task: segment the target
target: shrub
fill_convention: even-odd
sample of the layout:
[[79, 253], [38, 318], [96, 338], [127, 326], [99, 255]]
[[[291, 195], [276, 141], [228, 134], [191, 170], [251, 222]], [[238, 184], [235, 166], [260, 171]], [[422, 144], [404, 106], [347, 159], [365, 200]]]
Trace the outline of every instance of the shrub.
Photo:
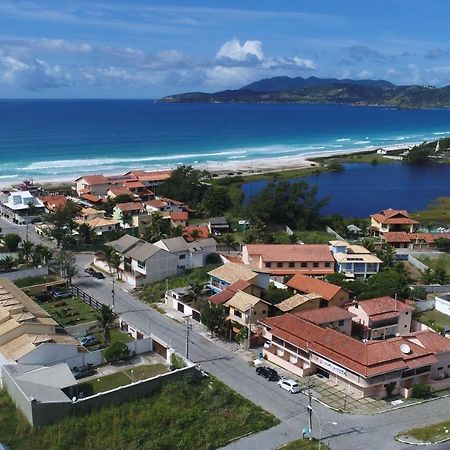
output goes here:
[[395, 388], [396, 383], [394, 382], [392, 382], [386, 385], [385, 386], [387, 397], [389, 398], [391, 397], [393, 392]]
[[186, 367], [186, 365], [184, 361], [180, 356], [175, 353], [174, 352], [171, 356], [170, 361], [170, 368], [171, 370], [175, 370], [180, 369]]
[[427, 398], [431, 396], [431, 386], [428, 384], [422, 383], [418, 383], [420, 384], [415, 384], [412, 389], [412, 397], [417, 398]]
[[129, 354], [129, 350], [127, 346], [123, 343], [119, 342], [114, 342], [106, 348], [103, 352], [103, 355], [106, 361], [109, 362], [115, 361], [126, 358]]
[[219, 254], [217, 253], [212, 253], [206, 256], [206, 264], [210, 265], [214, 264], [220, 264], [222, 261]]

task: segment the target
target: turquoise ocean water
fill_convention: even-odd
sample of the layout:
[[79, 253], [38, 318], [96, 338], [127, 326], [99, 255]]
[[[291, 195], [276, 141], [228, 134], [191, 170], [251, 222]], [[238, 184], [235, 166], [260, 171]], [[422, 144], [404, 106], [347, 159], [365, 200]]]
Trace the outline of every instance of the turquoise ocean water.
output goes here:
[[416, 142], [450, 135], [450, 110], [443, 109], [427, 110], [406, 110], [378, 107], [356, 107], [333, 105], [162, 104], [141, 100], [0, 100], [0, 182], [4, 184], [30, 178], [41, 180], [71, 179], [84, 173], [119, 173], [134, 168], [159, 169], [185, 163], [217, 164], [222, 162], [302, 155], [312, 153]]

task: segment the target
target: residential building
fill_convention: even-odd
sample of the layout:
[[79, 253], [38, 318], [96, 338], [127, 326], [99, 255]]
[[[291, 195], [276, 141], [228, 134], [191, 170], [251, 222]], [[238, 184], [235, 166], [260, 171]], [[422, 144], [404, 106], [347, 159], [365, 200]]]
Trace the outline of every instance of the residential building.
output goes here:
[[8, 202], [0, 203], [0, 211], [1, 215], [19, 224], [28, 224], [45, 212], [45, 207], [41, 200], [35, 197], [28, 191], [12, 191], [8, 197]]
[[294, 314], [284, 314], [283, 316], [271, 317], [260, 321], [265, 339], [264, 355], [268, 360], [299, 376], [303, 376], [318, 373], [361, 398], [369, 396], [381, 398], [386, 396], [386, 386], [392, 386], [394, 395], [410, 396], [412, 385], [419, 383], [430, 383], [435, 390], [447, 387], [449, 381], [441, 379], [449, 375], [449, 368], [443, 369], [450, 359], [450, 341], [431, 331], [424, 331], [382, 340], [360, 341], [330, 327], [323, 327]]
[[167, 306], [171, 308], [180, 312], [186, 316], [191, 316], [194, 321], [201, 322], [201, 312], [196, 304], [191, 300], [189, 289], [185, 287], [182, 287], [169, 290], [165, 292], [165, 302]]
[[75, 222], [79, 225], [85, 224], [89, 226], [93, 233], [99, 236], [112, 231], [115, 231], [120, 228], [119, 225], [119, 221], [110, 218], [100, 217], [89, 219], [76, 219]]
[[412, 233], [404, 232], [385, 232], [381, 237], [381, 241], [390, 245], [396, 248], [403, 248], [413, 250], [436, 250], [435, 240], [441, 238], [450, 239], [450, 233], [428, 233], [416, 232]]
[[386, 339], [386, 338], [410, 333], [413, 308], [404, 303], [389, 296], [376, 298], [362, 301], [354, 301], [347, 307], [348, 311], [354, 314], [353, 320], [357, 326], [358, 334], [364, 339], [370, 340], [379, 339]]
[[331, 306], [343, 306], [349, 299], [349, 292], [342, 287], [297, 272], [285, 285], [296, 294], [308, 294], [320, 299], [319, 305], [320, 307]]
[[39, 197], [39, 199], [44, 205], [48, 212], [54, 212], [56, 209], [64, 207], [67, 203], [67, 199], [65, 195], [45, 195], [47, 196], [43, 196]]
[[229, 300], [239, 291], [241, 291], [252, 295], [256, 297], [261, 298], [263, 290], [262, 288], [256, 285], [252, 284], [252, 282], [240, 279], [220, 291], [209, 297], [209, 302], [216, 305], [223, 305]]
[[297, 272], [310, 275], [321, 276], [334, 273], [334, 259], [327, 245], [323, 244], [245, 244], [242, 249], [242, 260], [244, 264], [247, 264], [256, 269], [263, 269], [269, 272], [275, 280], [283, 282], [286, 275], [291, 275]]
[[128, 172], [123, 176], [129, 176], [130, 178], [134, 178], [141, 182], [145, 187], [154, 191], [160, 184], [171, 176], [171, 170], [152, 171], [138, 170], [133, 170]]
[[96, 209], [91, 207], [85, 207], [87, 208], [82, 208], [80, 212], [79, 213], [79, 217], [83, 220], [88, 221], [94, 219], [100, 218], [104, 218], [106, 214], [107, 213], [103, 210]]
[[182, 236], [172, 238], [164, 239], [157, 241], [154, 245], [174, 254], [178, 260], [178, 268], [183, 270], [206, 266], [208, 256], [213, 253], [216, 253], [217, 247], [217, 242], [212, 238], [206, 239], [201, 241], [187, 242]]
[[210, 218], [208, 224], [208, 228], [211, 235], [214, 235], [219, 236], [224, 233], [229, 233], [230, 229], [229, 225], [225, 217], [213, 217], [215, 218]]
[[114, 199], [120, 196], [128, 196], [131, 198], [135, 197], [134, 196], [132, 192], [127, 186], [119, 185], [114, 185], [110, 187], [109, 188], [107, 192], [107, 197], [111, 199]]
[[191, 225], [193, 226], [188, 226], [184, 227], [183, 232], [183, 236], [185, 240], [191, 242], [197, 240], [207, 239], [210, 235], [209, 234], [209, 228], [205, 225]]
[[336, 271], [345, 274], [348, 278], [360, 277], [365, 278], [378, 272], [379, 272], [382, 261], [363, 246], [350, 244], [345, 241], [335, 240], [337, 241], [330, 241], [330, 248], [336, 263]]
[[113, 219], [117, 220], [122, 228], [128, 228], [132, 227], [133, 221], [133, 217], [140, 215], [144, 212], [144, 208], [142, 202], [127, 202], [125, 203], [120, 203], [116, 204], [113, 210]]
[[352, 320], [355, 315], [343, 308], [335, 306], [330, 306], [326, 308], [313, 309], [296, 313], [295, 315], [311, 323], [324, 327], [328, 327], [350, 336], [352, 333]]
[[321, 296], [313, 293], [308, 294], [296, 294], [279, 303], [274, 306], [283, 313], [296, 313], [308, 310], [315, 309], [320, 307]]
[[239, 280], [247, 281], [263, 289], [268, 289], [270, 282], [270, 274], [259, 271], [258, 272], [254, 271], [248, 266], [229, 262], [207, 273], [210, 275], [210, 281], [209, 285], [215, 293], [220, 292]]
[[386, 232], [397, 232], [404, 231], [409, 233], [413, 233], [418, 222], [410, 218], [408, 211], [404, 210], [395, 210], [390, 208], [379, 212], [370, 216], [371, 222], [370, 226], [371, 228], [371, 234], [374, 236], [378, 236], [382, 235]]
[[172, 211], [170, 214], [170, 224], [171, 228], [175, 228], [180, 227], [184, 228], [186, 227], [188, 223], [188, 219], [189, 215], [187, 211]]
[[76, 191], [79, 197], [85, 194], [90, 194], [102, 198], [106, 197], [108, 190], [110, 186], [110, 182], [106, 176], [100, 174], [95, 175], [88, 175], [80, 177], [75, 180], [76, 184]]

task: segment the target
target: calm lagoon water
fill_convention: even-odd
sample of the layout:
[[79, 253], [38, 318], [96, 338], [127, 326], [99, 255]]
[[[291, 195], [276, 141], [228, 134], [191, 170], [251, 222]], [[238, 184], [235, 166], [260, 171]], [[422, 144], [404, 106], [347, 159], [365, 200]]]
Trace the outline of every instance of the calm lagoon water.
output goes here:
[[[412, 212], [425, 208], [434, 198], [445, 196], [450, 196], [450, 164], [430, 164], [418, 166], [404, 163], [382, 164], [375, 165], [362, 163], [344, 163], [345, 171], [338, 173], [327, 173], [300, 178], [312, 185], [318, 185], [319, 198], [330, 196], [330, 203], [321, 212], [326, 215], [340, 214], [346, 217], [366, 217], [373, 213], [386, 208], [406, 209]], [[244, 194], [245, 203], [267, 185], [268, 181], [246, 182], [242, 187]], [[296, 178], [289, 181], [300, 180]]]

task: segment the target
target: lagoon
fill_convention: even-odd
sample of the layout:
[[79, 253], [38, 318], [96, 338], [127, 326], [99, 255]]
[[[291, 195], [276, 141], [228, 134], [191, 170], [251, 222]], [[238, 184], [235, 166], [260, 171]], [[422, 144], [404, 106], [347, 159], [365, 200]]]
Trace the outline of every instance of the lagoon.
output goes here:
[[[305, 180], [311, 185], [318, 185], [319, 198], [330, 197], [330, 203], [321, 211], [325, 215], [339, 214], [345, 217], [366, 217], [385, 208], [406, 209], [411, 212], [426, 208], [429, 203], [437, 197], [450, 196], [450, 164], [441, 164], [431, 163], [423, 165], [416, 165], [404, 163], [382, 164], [374, 165], [366, 163], [346, 163], [344, 172], [334, 173], [325, 173], [299, 178], [293, 178], [288, 181]], [[255, 195], [268, 184], [270, 180], [261, 180], [242, 184], [242, 189], [244, 193], [244, 203], [247, 204], [251, 196]]]

